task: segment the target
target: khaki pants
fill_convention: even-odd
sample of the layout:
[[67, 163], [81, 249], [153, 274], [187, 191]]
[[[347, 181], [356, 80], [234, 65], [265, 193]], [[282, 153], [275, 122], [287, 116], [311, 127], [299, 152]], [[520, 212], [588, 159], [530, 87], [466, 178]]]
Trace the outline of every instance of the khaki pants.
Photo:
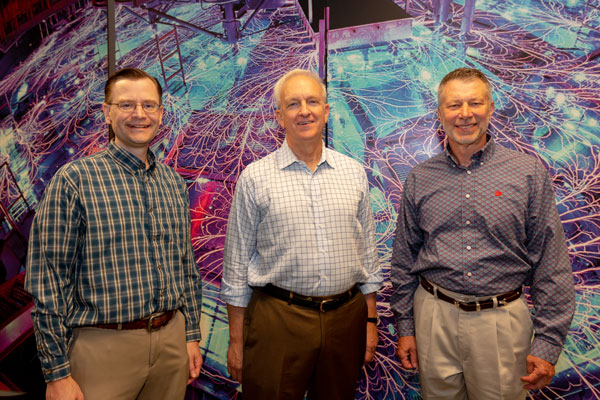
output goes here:
[[70, 354], [70, 359], [73, 379], [79, 384], [86, 400], [119, 400], [148, 399], [165, 400], [175, 399], [179, 400], [184, 399], [189, 369], [186, 341], [184, 316], [177, 311], [167, 325], [152, 333], [144, 329], [121, 331], [88, 327], [75, 329], [75, 337]]
[[[532, 337], [532, 324], [528, 308], [523, 297], [514, 301], [503, 307], [474, 312], [466, 312], [449, 303], [438, 299], [419, 286], [415, 294], [414, 305], [414, 313], [420, 378], [424, 400], [513, 400], [524, 399], [527, 393], [519, 377], [526, 375], [526, 357], [529, 351]], [[444, 293], [456, 298], [460, 298], [459, 294], [444, 290]]]
[[244, 323], [244, 349], [242, 379], [243, 400], [301, 400], [308, 390], [308, 399], [331, 400], [349, 400], [355, 398], [358, 377], [363, 364], [366, 344], [366, 329], [367, 307], [363, 294], [359, 293], [347, 303], [335, 310], [322, 313], [314, 310], [292, 305], [255, 290], [246, 311]]

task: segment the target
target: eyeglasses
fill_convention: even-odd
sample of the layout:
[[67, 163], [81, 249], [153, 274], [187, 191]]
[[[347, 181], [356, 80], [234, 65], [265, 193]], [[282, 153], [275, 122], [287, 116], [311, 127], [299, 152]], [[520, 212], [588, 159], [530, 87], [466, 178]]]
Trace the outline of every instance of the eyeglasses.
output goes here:
[[136, 109], [138, 104], [141, 104], [142, 110], [148, 113], [154, 113], [158, 111], [161, 107], [161, 105], [154, 102], [146, 102], [138, 103], [126, 101], [125, 102], [115, 103], [105, 103], [111, 105], [116, 105], [120, 111], [127, 112], [132, 112]]

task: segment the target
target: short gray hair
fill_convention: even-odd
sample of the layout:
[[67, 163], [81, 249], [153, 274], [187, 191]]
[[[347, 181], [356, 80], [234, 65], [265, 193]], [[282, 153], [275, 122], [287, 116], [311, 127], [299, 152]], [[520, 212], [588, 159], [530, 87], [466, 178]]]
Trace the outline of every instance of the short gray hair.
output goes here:
[[284, 85], [288, 80], [296, 76], [305, 76], [311, 78], [317, 82], [322, 89], [323, 99], [326, 101], [327, 96], [326, 87], [319, 75], [314, 72], [309, 70], [299, 69], [295, 69], [288, 72], [279, 79], [276, 83], [273, 90], [274, 97], [276, 104], [277, 109], [281, 109], [281, 92]]

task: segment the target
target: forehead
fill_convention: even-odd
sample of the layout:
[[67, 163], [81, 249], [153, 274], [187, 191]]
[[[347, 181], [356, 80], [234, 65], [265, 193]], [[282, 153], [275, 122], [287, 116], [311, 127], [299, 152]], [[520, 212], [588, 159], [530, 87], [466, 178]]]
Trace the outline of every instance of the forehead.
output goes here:
[[323, 93], [320, 84], [314, 79], [308, 76], [302, 75], [298, 75], [290, 78], [285, 82], [282, 88], [282, 95], [283, 99], [301, 97], [316, 97], [323, 98]]
[[112, 86], [111, 95], [112, 99], [121, 98], [141, 98], [145, 100], [151, 100], [158, 101], [159, 99], [158, 89], [153, 81], [148, 78], [132, 79], [125, 78], [117, 80]]
[[449, 81], [443, 86], [440, 98], [444, 100], [466, 98], [483, 97], [487, 97], [488, 94], [486, 84], [481, 80], [477, 78], [476, 78], [466, 80], [460, 79], [454, 79]]

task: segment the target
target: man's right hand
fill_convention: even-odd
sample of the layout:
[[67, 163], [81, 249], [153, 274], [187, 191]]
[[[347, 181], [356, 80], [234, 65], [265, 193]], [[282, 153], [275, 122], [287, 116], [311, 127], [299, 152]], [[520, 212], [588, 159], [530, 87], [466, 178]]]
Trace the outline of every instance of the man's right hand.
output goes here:
[[71, 376], [54, 381], [48, 383], [46, 391], [46, 400], [84, 400], [84, 396], [79, 386], [73, 378]]
[[239, 307], [227, 304], [227, 308], [229, 323], [230, 344], [227, 355], [227, 369], [232, 378], [238, 382], [242, 383], [243, 346], [243, 326], [244, 316], [246, 309], [245, 307]]
[[227, 355], [227, 369], [229, 373], [233, 379], [240, 383], [242, 382], [242, 374], [243, 352], [243, 343], [239, 342], [240, 343], [230, 343]]
[[402, 336], [404, 337], [399, 337], [398, 342], [397, 354], [399, 357], [403, 368], [408, 369], [413, 369], [418, 368], [418, 362], [416, 340], [415, 336]]

